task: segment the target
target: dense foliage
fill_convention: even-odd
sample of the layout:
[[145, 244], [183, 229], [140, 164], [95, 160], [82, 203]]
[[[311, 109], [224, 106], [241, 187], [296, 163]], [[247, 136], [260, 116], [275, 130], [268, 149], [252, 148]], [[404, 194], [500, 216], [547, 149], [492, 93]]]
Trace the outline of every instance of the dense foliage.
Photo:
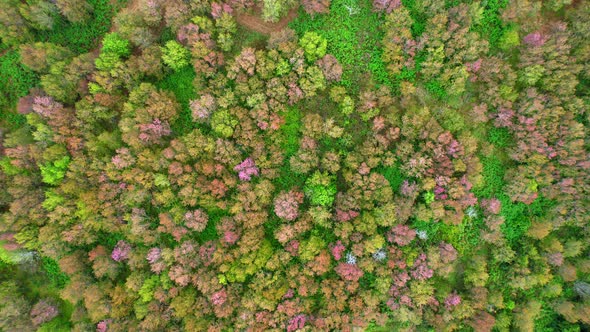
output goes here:
[[444, 0], [229, 0], [225, 2], [165, 0], [1, 0], [0, 13], [0, 331], [573, 331], [590, 329], [590, 42], [590, 2], [565, 0]]

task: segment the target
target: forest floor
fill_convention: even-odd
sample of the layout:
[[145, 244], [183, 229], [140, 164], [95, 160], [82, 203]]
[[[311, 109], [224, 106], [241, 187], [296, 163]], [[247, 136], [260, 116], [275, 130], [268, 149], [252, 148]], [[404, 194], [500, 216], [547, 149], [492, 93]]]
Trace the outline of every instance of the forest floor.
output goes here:
[[298, 8], [293, 8], [279, 21], [274, 23], [270, 22], [265, 22], [261, 17], [261, 9], [255, 6], [253, 14], [244, 13], [238, 14], [236, 18], [237, 22], [242, 25], [251, 30], [261, 33], [266, 34], [270, 34], [274, 32], [279, 31], [286, 27], [289, 23], [297, 17], [298, 13]]

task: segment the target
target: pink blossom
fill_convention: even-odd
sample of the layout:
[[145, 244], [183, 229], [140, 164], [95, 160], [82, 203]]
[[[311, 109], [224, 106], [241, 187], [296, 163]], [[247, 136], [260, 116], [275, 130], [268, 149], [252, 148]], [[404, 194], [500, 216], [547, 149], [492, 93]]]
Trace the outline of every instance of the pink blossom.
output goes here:
[[205, 229], [208, 222], [208, 216], [201, 208], [196, 210], [187, 212], [184, 217], [186, 226], [189, 228], [199, 232], [203, 231]]
[[236, 243], [237, 242], [239, 238], [238, 234], [232, 231], [228, 231], [224, 232], [223, 240], [228, 244], [232, 245]]
[[299, 245], [300, 245], [299, 241], [295, 240], [292, 240], [286, 245], [285, 250], [289, 252], [292, 256], [298, 256]]
[[560, 266], [563, 264], [564, 258], [562, 253], [560, 252], [557, 252], [549, 254], [546, 255], [547, 259], [547, 262], [551, 265], [556, 266]]
[[454, 307], [460, 304], [461, 302], [461, 297], [455, 293], [451, 293], [445, 300], [445, 307], [449, 310]]
[[139, 139], [144, 142], [148, 143], [157, 142], [159, 141], [161, 137], [170, 135], [171, 133], [170, 127], [167, 121], [162, 122], [162, 121], [158, 119], [154, 119], [152, 123], [148, 124], [140, 124], [139, 127], [140, 134], [139, 135]]
[[55, 101], [52, 97], [46, 96], [36, 96], [33, 103], [32, 108], [34, 112], [44, 117], [50, 117], [56, 115], [62, 111], [63, 107], [61, 103]]
[[448, 263], [453, 261], [457, 259], [458, 255], [457, 251], [451, 244], [443, 242], [442, 241], [439, 245], [439, 251], [441, 258], [441, 259], [444, 263]]
[[128, 258], [128, 256], [131, 250], [131, 246], [126, 242], [122, 240], [120, 240], [115, 247], [112, 252], [111, 257], [114, 261], [120, 262]]
[[357, 212], [352, 210], [346, 211], [346, 212], [339, 209], [336, 209], [336, 217], [335, 215], [336, 220], [343, 222], [349, 221], [357, 217], [360, 214]]
[[31, 320], [36, 327], [55, 318], [59, 313], [57, 307], [46, 300], [41, 300], [34, 305], [30, 313]]
[[401, 246], [407, 245], [416, 237], [416, 232], [412, 229], [411, 229], [406, 225], [397, 225], [391, 228], [387, 234], [387, 238], [389, 242], [393, 242]]
[[450, 144], [448, 145], [447, 150], [447, 154], [452, 157], [455, 158], [463, 154], [463, 148], [457, 140], [452, 140]]
[[227, 293], [224, 288], [221, 290], [212, 294], [211, 298], [211, 302], [216, 306], [219, 306], [225, 303], [227, 299]]
[[107, 320], [103, 320], [98, 323], [97, 323], [96, 327], [96, 331], [99, 332], [106, 332], [108, 327], [108, 322]]
[[254, 160], [250, 157], [246, 159], [241, 163], [234, 167], [234, 170], [239, 172], [239, 179], [242, 181], [250, 181], [252, 176], [257, 176], [259, 175], [259, 171], [255, 164]]
[[434, 271], [426, 266], [426, 264], [420, 264], [416, 266], [415, 267], [411, 273], [412, 277], [418, 280], [424, 280], [432, 278]]
[[401, 4], [401, 0], [374, 0], [373, 3], [373, 9], [376, 11], [384, 11], [388, 14], [389, 14], [395, 9], [399, 8]]
[[446, 194], [445, 193], [446, 189], [440, 186], [436, 186], [434, 189], [435, 198], [438, 200], [443, 200], [447, 199], [448, 195]]
[[226, 3], [220, 4], [216, 2], [212, 2], [211, 5], [212, 11], [211, 9], [211, 14], [213, 18], [217, 19], [219, 18], [225, 13], [231, 14], [233, 11], [231, 7], [227, 4]]
[[505, 108], [500, 108], [497, 114], [496, 115], [495, 121], [494, 123], [496, 127], [511, 127], [512, 125], [512, 120], [515, 114], [513, 110]]
[[415, 261], [413, 266], [413, 270], [411, 272], [412, 277], [415, 279], [420, 280], [424, 280], [432, 278], [434, 271], [427, 266], [426, 261], [427, 256], [423, 253], [421, 253]]
[[499, 214], [501, 210], [501, 203], [498, 199], [494, 198], [490, 199], [486, 199], [482, 200], [481, 204], [485, 211], [491, 214]]
[[392, 311], [395, 311], [399, 309], [400, 305], [396, 302], [394, 298], [389, 298], [386, 304]]
[[357, 281], [362, 277], [364, 273], [358, 266], [350, 264], [344, 263], [339, 263], [337, 267], [334, 269], [344, 280], [351, 281]]
[[481, 57], [480, 59], [476, 60], [477, 61], [467, 63], [466, 66], [468, 71], [471, 72], [475, 73], [479, 71], [481, 67], [482, 61]]
[[148, 252], [146, 258], [150, 264], [154, 264], [155, 263], [161, 258], [161, 253], [163, 251], [159, 248], [157, 247], [153, 247], [155, 248], [151, 248]]
[[304, 328], [306, 320], [306, 319], [305, 315], [301, 314], [292, 318], [289, 322], [287, 327], [287, 331], [290, 332], [296, 331], [296, 330]]
[[207, 119], [209, 117], [216, 107], [216, 102], [214, 97], [210, 94], [204, 94], [198, 100], [194, 100], [190, 102], [190, 110], [191, 108], [193, 118], [198, 121], [199, 120]]
[[411, 307], [413, 306], [411, 298], [407, 295], [402, 295], [399, 300], [399, 302], [401, 305], [405, 305], [409, 307]]
[[339, 239], [336, 244], [334, 244], [331, 248], [331, 252], [335, 260], [339, 260], [342, 258], [342, 254], [346, 249], [345, 247]]
[[287, 220], [292, 221], [296, 219], [299, 213], [299, 204], [303, 202], [303, 194], [298, 192], [291, 191], [286, 193], [282, 193], [277, 196], [274, 203], [274, 208], [275, 214], [279, 217]]
[[293, 298], [294, 294], [294, 290], [291, 288], [283, 295], [282, 299], [288, 299]]
[[414, 182], [410, 183], [408, 180], [404, 180], [400, 188], [400, 193], [404, 196], [409, 197], [413, 197], [418, 193], [419, 189], [418, 185]]
[[534, 32], [527, 35], [523, 38], [524, 43], [534, 47], [538, 47], [542, 46], [546, 42], [546, 38], [539, 32]]

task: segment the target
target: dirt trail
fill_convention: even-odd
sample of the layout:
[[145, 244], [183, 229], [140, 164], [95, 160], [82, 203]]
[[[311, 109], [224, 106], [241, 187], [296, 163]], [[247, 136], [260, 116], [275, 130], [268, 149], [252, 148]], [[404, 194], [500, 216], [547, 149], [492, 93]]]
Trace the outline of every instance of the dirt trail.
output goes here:
[[287, 15], [277, 22], [276, 23], [266, 22], [260, 17], [261, 11], [257, 6], [254, 10], [253, 14], [249, 14], [243, 13], [237, 15], [236, 19], [238, 23], [242, 25], [251, 30], [261, 33], [265, 34], [269, 34], [281, 30], [287, 26], [289, 22], [296, 18], [298, 13], [298, 8], [294, 8], [289, 11]]

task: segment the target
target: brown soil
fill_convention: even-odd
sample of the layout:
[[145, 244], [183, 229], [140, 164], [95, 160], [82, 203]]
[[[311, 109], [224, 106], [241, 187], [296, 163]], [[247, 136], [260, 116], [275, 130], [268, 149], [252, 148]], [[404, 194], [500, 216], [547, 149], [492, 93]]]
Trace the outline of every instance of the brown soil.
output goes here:
[[279, 31], [286, 27], [288, 23], [297, 17], [298, 8], [294, 8], [289, 11], [287, 15], [277, 22], [276, 23], [266, 22], [260, 17], [261, 9], [255, 6], [253, 14], [241, 13], [237, 15], [236, 19], [238, 23], [242, 25], [251, 30], [261, 33], [266, 34], [270, 34], [274, 32]]

